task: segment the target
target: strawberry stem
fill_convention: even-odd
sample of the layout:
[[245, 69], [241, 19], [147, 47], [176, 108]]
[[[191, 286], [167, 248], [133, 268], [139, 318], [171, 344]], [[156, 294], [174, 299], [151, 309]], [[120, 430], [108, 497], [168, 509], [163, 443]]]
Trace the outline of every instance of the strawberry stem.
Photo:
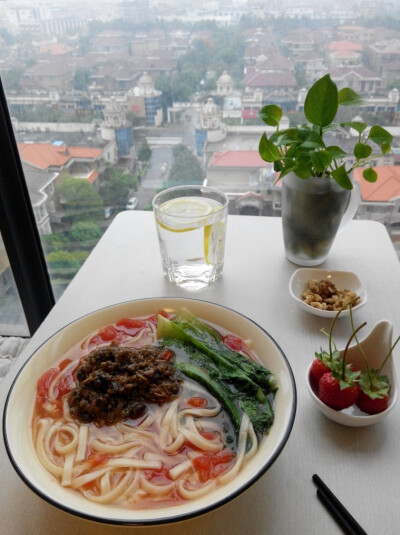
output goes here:
[[364, 327], [367, 323], [365, 322], [359, 326], [352, 334], [349, 339], [347, 343], [343, 353], [342, 364], [342, 375], [341, 377], [344, 382], [345, 380], [345, 362], [348, 349], [351, 342], [354, 337], [358, 331]]
[[342, 311], [348, 306], [360, 298], [357, 296], [352, 299], [352, 300], [345, 304], [339, 309], [332, 322], [330, 327], [329, 336], [329, 351], [330, 359], [331, 361], [333, 357], [332, 348], [332, 338], [333, 328], [337, 319]]
[[372, 381], [370, 370], [366, 356], [364, 351], [357, 337], [354, 325], [352, 310], [352, 305], [350, 305], [350, 318], [352, 329], [354, 333], [354, 337], [357, 344], [359, 350], [363, 358], [366, 368], [369, 381], [371, 390], [373, 386]]
[[378, 371], [378, 376], [379, 376], [383, 367], [388, 359], [392, 353], [395, 347], [399, 341], [400, 339], [400, 335], [396, 340], [394, 344], [392, 346], [388, 353], [384, 359]]

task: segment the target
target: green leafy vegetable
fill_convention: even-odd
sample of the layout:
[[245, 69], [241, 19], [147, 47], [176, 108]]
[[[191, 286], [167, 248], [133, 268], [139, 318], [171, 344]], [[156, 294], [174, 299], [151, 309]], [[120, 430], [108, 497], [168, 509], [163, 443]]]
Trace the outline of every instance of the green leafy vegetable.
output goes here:
[[164, 340], [165, 345], [174, 349], [174, 345], [184, 349], [190, 360], [199, 364], [177, 362], [176, 366], [184, 374], [199, 382], [211, 392], [227, 410], [236, 429], [237, 427], [237, 414], [231, 407], [227, 408], [226, 403], [235, 405], [236, 409], [247, 413], [256, 431], [261, 434], [266, 432], [273, 423], [274, 415], [271, 403], [277, 389], [274, 376], [268, 369], [242, 354], [232, 350], [223, 342], [216, 331], [185, 309], [181, 309], [172, 321], [162, 316], [158, 316], [157, 333], [158, 337]]
[[241, 413], [234, 402], [232, 392], [222, 383], [217, 381], [210, 377], [211, 376], [197, 366], [191, 363], [179, 362], [181, 363], [176, 363], [176, 368], [183, 373], [183, 374], [197, 382], [206, 388], [209, 393], [213, 394], [225, 409], [229, 416], [237, 433], [239, 431], [241, 422]]

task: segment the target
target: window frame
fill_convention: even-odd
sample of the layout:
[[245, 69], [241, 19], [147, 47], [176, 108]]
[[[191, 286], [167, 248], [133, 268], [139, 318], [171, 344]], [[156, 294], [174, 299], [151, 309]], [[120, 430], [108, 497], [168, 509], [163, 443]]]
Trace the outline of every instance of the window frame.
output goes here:
[[40, 239], [16, 142], [9, 113], [2, 81], [0, 76], [0, 145], [2, 149], [0, 153], [0, 231], [25, 315], [29, 331], [32, 336], [55, 304], [55, 300]]

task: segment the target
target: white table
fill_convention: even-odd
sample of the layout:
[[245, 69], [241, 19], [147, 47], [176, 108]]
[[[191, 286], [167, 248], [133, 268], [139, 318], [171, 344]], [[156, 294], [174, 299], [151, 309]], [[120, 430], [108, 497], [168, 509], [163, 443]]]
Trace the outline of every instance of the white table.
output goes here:
[[[288, 281], [297, 267], [285, 259], [280, 218], [229, 216], [224, 276], [212, 287], [195, 294], [190, 294], [171, 285], [163, 278], [153, 214], [144, 212], [123, 212], [117, 216], [84, 265], [42, 325], [0, 388], [0, 406], [4, 407], [5, 397], [18, 368], [41, 343], [65, 324], [98, 308], [118, 302], [146, 297], [173, 296], [196, 297], [225, 305], [244, 313], [264, 327], [279, 343], [293, 368], [298, 390], [297, 414], [292, 433], [284, 450], [271, 468], [256, 484], [230, 503], [204, 516], [178, 524], [155, 528], [109, 527], [70, 516], [45, 502], [28, 489], [13, 470], [1, 439], [0, 470], [0, 533], [7, 535], [111, 535], [123, 533], [172, 535], [177, 533], [206, 535], [336, 535], [342, 533], [317, 499], [311, 477], [316, 472], [321, 476], [370, 535], [396, 535], [400, 528], [400, 403], [380, 424], [365, 428], [346, 428], [332, 422], [319, 413], [313, 404], [306, 389], [305, 371], [316, 350], [327, 342], [318, 329], [329, 326], [329, 321], [311, 315], [295, 306], [288, 292]], [[324, 268], [356, 271], [368, 291], [368, 302], [357, 314], [357, 321], [368, 321], [367, 333], [380, 318], [393, 321], [395, 336], [400, 332], [400, 266], [386, 231], [382, 225], [369, 221], [354, 221], [337, 237]], [[343, 320], [337, 323], [336, 340], [341, 345], [350, 333], [348, 322]], [[397, 357], [397, 373], [400, 377]]]

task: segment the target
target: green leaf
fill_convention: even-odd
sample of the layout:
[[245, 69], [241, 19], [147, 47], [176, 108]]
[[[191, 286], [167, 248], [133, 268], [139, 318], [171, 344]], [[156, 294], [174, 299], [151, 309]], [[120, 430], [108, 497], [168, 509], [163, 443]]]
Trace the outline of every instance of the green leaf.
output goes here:
[[320, 173], [324, 173], [324, 172], [331, 163], [332, 161], [332, 156], [329, 151], [322, 150], [320, 151], [316, 151], [312, 153], [311, 154], [311, 158], [314, 168]]
[[279, 172], [283, 170], [283, 166], [281, 162], [282, 161], [276, 160], [274, 163], [274, 170], [275, 172]]
[[354, 150], [354, 154], [358, 160], [359, 159], [368, 158], [372, 152], [372, 147], [366, 144], [359, 142], [355, 145]]
[[339, 159], [344, 158], [347, 154], [344, 150], [337, 146], [330, 146], [325, 149], [331, 154], [331, 155], [333, 159]]
[[309, 91], [306, 97], [304, 105], [304, 113], [308, 121], [313, 124], [321, 127], [326, 126], [332, 122], [337, 112], [338, 106], [338, 92], [336, 84], [330, 78], [328, 73], [314, 84]]
[[294, 168], [292, 169], [295, 174], [300, 178], [303, 179], [307, 179], [311, 176], [312, 172], [311, 166], [304, 162], [298, 162]]
[[299, 143], [294, 143], [296, 144], [293, 144], [287, 149], [285, 153], [285, 157], [289, 159], [293, 158], [298, 151], [299, 145], [300, 147]]
[[348, 174], [345, 168], [345, 167], [344, 163], [343, 165], [336, 169], [332, 171], [332, 175], [334, 179], [338, 184], [338, 185], [347, 190], [351, 190], [353, 187], [352, 183]]
[[387, 144], [391, 144], [393, 140], [393, 138], [391, 134], [386, 130], [380, 126], [376, 125], [371, 128], [371, 129], [369, 133], [369, 137], [372, 141], [381, 146], [383, 143]]
[[336, 130], [340, 129], [341, 125], [338, 123], [332, 123], [328, 125], [327, 125], [322, 128], [323, 133], [328, 132], [326, 131]]
[[307, 165], [311, 164], [311, 154], [313, 153], [306, 151], [308, 152], [305, 152], [299, 153], [295, 160], [296, 164], [301, 166], [305, 164]]
[[280, 132], [279, 133], [275, 140], [277, 145], [290, 145], [299, 141], [299, 135], [297, 129], [288, 129], [288, 130]]
[[325, 148], [325, 145], [322, 138], [318, 133], [314, 131], [310, 131], [307, 137], [303, 143], [302, 142], [302, 147], [307, 148]]
[[371, 167], [369, 168], [364, 170], [363, 172], [363, 176], [366, 181], [373, 183], [377, 181], [378, 176], [375, 170]]
[[367, 124], [363, 122], [353, 121], [351, 122], [343, 122], [339, 124], [342, 126], [347, 126], [355, 130], [359, 133], [361, 134], [367, 127]]
[[271, 126], [277, 126], [282, 116], [282, 110], [278, 106], [271, 104], [273, 105], [266, 105], [259, 111], [259, 115], [263, 121], [265, 123]]
[[280, 159], [281, 155], [278, 149], [275, 144], [267, 139], [265, 132], [260, 139], [259, 148], [259, 153], [261, 157], [264, 161], [270, 162], [274, 162]]
[[389, 143], [383, 142], [381, 146], [382, 153], [385, 154], [389, 153], [391, 149], [391, 145]]
[[312, 129], [307, 126], [309, 125], [302, 125], [298, 130], [298, 134], [299, 140], [304, 141], [306, 140], [313, 131]]
[[339, 105], [351, 106], [352, 105], [359, 105], [363, 103], [363, 99], [353, 90], [350, 88], [343, 88], [339, 91], [338, 96], [338, 101]]
[[390, 389], [390, 385], [389, 380], [387, 376], [379, 375], [379, 371], [375, 369], [371, 368], [367, 370], [362, 371], [360, 377], [359, 384], [363, 392], [368, 395], [372, 399], [382, 399], [386, 395], [387, 395]]

